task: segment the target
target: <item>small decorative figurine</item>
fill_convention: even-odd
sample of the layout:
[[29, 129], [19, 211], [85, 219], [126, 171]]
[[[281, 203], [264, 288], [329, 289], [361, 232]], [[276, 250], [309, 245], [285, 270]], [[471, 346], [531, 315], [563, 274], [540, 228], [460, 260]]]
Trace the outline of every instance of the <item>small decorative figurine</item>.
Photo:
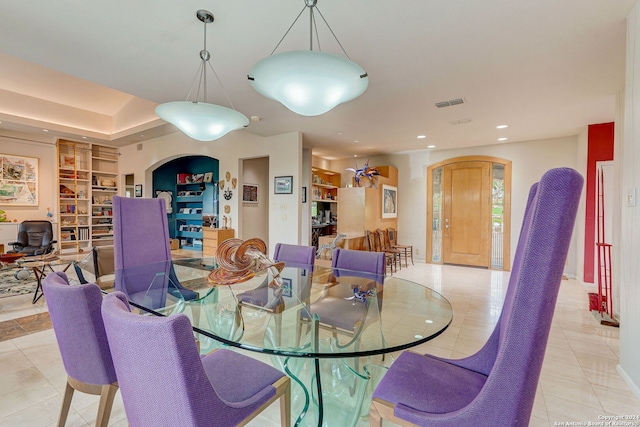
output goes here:
[[361, 179], [365, 177], [372, 181], [374, 176], [380, 175], [379, 171], [374, 167], [369, 167], [368, 160], [361, 169], [357, 169], [357, 162], [356, 164], [356, 168], [348, 168], [345, 170], [351, 171], [355, 173], [354, 179], [356, 187], [361, 187]]

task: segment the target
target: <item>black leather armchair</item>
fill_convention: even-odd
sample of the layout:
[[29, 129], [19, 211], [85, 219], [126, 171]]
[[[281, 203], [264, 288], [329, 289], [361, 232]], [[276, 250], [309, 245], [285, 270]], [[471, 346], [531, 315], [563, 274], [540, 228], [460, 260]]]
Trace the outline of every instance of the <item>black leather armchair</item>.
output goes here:
[[53, 230], [51, 222], [47, 221], [33, 220], [29, 221], [23, 221], [18, 228], [18, 236], [16, 242], [10, 242], [9, 245], [14, 246], [12, 250], [7, 251], [7, 253], [21, 253], [27, 256], [42, 255], [51, 253], [54, 249], [53, 244], [58, 242], [53, 239]]

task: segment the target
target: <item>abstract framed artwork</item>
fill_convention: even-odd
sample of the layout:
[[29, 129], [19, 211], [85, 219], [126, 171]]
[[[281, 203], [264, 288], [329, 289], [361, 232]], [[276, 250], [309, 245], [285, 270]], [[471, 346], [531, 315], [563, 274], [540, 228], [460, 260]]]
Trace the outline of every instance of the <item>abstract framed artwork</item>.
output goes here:
[[382, 218], [397, 218], [397, 187], [383, 184], [382, 187]]
[[38, 158], [0, 154], [0, 205], [19, 206], [38, 206]]
[[243, 188], [242, 199], [243, 203], [249, 203], [258, 204], [258, 184], [243, 184]]

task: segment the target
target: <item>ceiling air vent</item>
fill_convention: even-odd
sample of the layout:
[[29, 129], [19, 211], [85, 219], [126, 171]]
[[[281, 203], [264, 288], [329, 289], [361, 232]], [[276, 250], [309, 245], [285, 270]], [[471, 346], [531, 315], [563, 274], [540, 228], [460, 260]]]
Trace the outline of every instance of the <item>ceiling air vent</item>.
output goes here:
[[472, 122], [472, 119], [470, 118], [462, 118], [464, 119], [459, 119], [450, 121], [448, 122], [452, 125], [457, 125], [464, 124]]
[[442, 108], [457, 105], [464, 104], [465, 102], [463, 98], [455, 98], [457, 99], [453, 99], [446, 101], [438, 102], [434, 105], [438, 108]]

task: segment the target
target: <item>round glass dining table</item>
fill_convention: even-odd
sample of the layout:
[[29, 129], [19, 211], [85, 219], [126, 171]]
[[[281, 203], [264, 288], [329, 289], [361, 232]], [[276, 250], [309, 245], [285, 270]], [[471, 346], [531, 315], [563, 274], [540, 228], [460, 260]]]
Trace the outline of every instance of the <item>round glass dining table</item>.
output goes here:
[[452, 322], [453, 312], [450, 303], [434, 290], [401, 278], [318, 266], [288, 265], [281, 271], [266, 268], [242, 283], [226, 284], [217, 283], [209, 277], [216, 260], [210, 258], [191, 258], [139, 266], [116, 271], [116, 288], [125, 290], [130, 302], [142, 311], [160, 315], [183, 313], [189, 316], [201, 353], [207, 353], [221, 347], [232, 347], [257, 353], [256, 358], [270, 362], [292, 378], [292, 415], [296, 426], [342, 426], [355, 425], [368, 414], [370, 393], [393, 360], [393, 353], [419, 345], [440, 335]]

